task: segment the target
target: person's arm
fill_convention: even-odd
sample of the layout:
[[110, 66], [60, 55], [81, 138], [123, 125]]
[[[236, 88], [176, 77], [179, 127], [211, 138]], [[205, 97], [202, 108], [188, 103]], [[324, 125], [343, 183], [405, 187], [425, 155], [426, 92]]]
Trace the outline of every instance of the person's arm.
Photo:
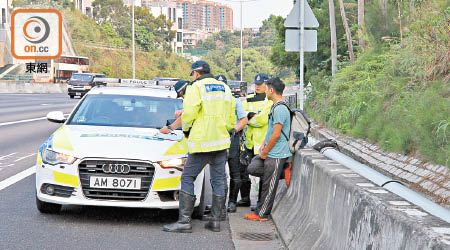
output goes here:
[[168, 126], [164, 126], [164, 127], [160, 129], [160, 132], [164, 134], [167, 134], [171, 132], [171, 130], [175, 130], [179, 128], [180, 127], [182, 122], [181, 120], [181, 116], [179, 116], [171, 125], [170, 123], [170, 128], [169, 130]]
[[248, 122], [248, 118], [247, 117], [243, 117], [243, 118], [239, 120], [240, 121], [236, 124], [235, 129], [235, 131], [238, 132], [244, 129]]
[[263, 108], [261, 112], [257, 114], [254, 115], [249, 119], [248, 124], [249, 126], [257, 128], [263, 127], [268, 124], [268, 116], [270, 112], [272, 106], [272, 102], [270, 100]]
[[280, 136], [283, 125], [279, 123], [275, 124], [274, 125], [273, 132], [267, 144], [265, 145], [264, 146], [262, 151], [260, 154], [261, 159], [266, 159], [267, 156], [271, 149], [273, 148]]
[[238, 132], [244, 129], [248, 122], [247, 114], [241, 101], [237, 98], [235, 99], [236, 103], [236, 115], [239, 120], [237, 124], [236, 124], [234, 128], [236, 132]]

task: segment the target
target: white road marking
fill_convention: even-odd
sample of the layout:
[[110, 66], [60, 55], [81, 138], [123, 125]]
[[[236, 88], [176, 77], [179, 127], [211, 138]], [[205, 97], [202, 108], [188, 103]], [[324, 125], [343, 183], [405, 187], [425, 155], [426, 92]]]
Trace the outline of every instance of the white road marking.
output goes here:
[[18, 152], [13, 152], [15, 153], [11, 153], [7, 155], [1, 156], [0, 159], [1, 160], [8, 157], [13, 155], [17, 153]]
[[35, 173], [35, 166], [33, 166], [19, 173], [4, 180], [0, 182], [0, 191], [6, 188], [31, 175]]
[[15, 124], [29, 122], [35, 121], [42, 120], [46, 119], [46, 117], [41, 117], [39, 118], [29, 119], [16, 121], [3, 123], [0, 123], [0, 126], [12, 125]]
[[36, 155], [36, 153], [32, 153], [32, 154], [19, 158], [14, 161], [15, 162], [19, 161], [32, 156]]
[[[39, 117], [41, 118], [36, 118], [23, 120], [15, 121], [10, 122], [0, 123], [0, 127], [3, 126], [16, 124], [30, 122], [35, 121], [48, 119], [45, 117]], [[71, 114], [64, 114], [66, 116]]]
[[15, 165], [13, 164], [8, 164], [10, 165], [2, 166], [3, 167], [7, 167]]

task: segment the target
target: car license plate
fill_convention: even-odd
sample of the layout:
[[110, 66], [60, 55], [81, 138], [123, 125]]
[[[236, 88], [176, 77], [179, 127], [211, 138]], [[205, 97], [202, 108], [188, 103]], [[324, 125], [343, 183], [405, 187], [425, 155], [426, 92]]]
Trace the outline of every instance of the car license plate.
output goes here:
[[76, 96], [80, 96], [82, 94], [80, 92], [76, 92]]
[[117, 189], [141, 189], [141, 179], [139, 178], [131, 178], [111, 177], [91, 176], [90, 179], [90, 187], [93, 188]]

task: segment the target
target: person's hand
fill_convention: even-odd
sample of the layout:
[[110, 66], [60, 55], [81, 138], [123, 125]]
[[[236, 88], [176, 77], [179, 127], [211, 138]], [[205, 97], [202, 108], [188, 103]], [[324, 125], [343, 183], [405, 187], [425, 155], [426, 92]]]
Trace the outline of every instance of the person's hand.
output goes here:
[[183, 114], [184, 110], [177, 110], [175, 113], [175, 119], [177, 119]]
[[266, 145], [262, 145], [259, 149], [258, 151], [260, 155], [261, 155], [264, 150], [265, 146]]
[[267, 158], [267, 153], [264, 151], [263, 150], [260, 154], [260, 158], [264, 160]]
[[159, 130], [159, 132], [165, 134], [169, 134], [170, 133], [170, 129], [169, 131], [168, 126], [165, 126]]
[[249, 112], [247, 115], [248, 120], [249, 120], [254, 117], [252, 116], [255, 116], [257, 114], [254, 112]]
[[233, 128], [230, 133], [232, 136], [235, 136], [237, 132], [235, 128]]

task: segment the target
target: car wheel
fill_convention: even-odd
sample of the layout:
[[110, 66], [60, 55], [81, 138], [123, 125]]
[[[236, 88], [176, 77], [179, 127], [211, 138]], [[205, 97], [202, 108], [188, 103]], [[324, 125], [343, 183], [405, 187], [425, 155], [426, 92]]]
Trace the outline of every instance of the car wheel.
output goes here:
[[71, 99], [74, 99], [74, 95], [69, 95]]
[[205, 213], [206, 209], [206, 202], [205, 198], [206, 194], [206, 189], [205, 187], [206, 179], [204, 176], [203, 180], [201, 196], [200, 200], [200, 204], [194, 209], [193, 218], [201, 219]]
[[36, 204], [37, 208], [41, 213], [45, 213], [52, 214], [59, 213], [61, 209], [62, 205], [60, 204], [58, 204], [50, 203], [39, 200], [37, 196], [36, 197]]

